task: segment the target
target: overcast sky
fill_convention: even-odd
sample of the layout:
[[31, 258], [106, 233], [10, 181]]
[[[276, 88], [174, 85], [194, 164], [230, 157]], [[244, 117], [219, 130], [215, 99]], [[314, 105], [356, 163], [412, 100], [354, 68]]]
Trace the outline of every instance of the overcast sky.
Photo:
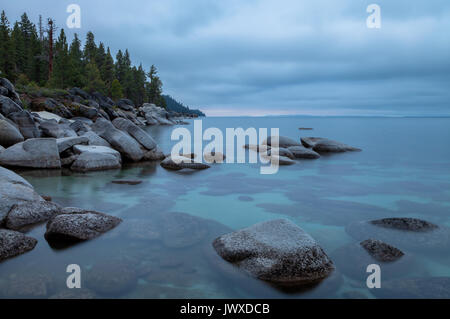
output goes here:
[[[93, 31], [97, 40], [112, 48], [114, 56], [118, 49], [128, 48], [135, 64], [142, 63], [147, 70], [152, 63], [158, 67], [164, 84], [164, 91], [189, 106], [202, 109], [209, 115], [258, 115], [281, 114], [344, 115], [378, 114], [389, 115], [450, 114], [450, 0], [339, 0], [137, 0], [121, 1], [2, 0], [1, 8], [5, 10], [10, 21], [16, 21], [25, 10], [33, 21], [37, 22], [39, 14], [54, 18], [59, 27], [64, 27], [70, 38], [75, 31], [84, 38], [87, 31]], [[81, 29], [68, 30], [65, 25], [68, 14], [65, 9], [71, 2], [81, 6]], [[367, 5], [375, 3], [381, 7], [381, 29], [370, 29], [366, 27]]]

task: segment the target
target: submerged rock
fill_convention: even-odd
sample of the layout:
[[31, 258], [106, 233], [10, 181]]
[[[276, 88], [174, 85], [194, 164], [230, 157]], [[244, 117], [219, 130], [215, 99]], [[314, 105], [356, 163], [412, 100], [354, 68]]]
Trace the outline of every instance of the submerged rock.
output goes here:
[[142, 180], [113, 180], [112, 183], [117, 184], [136, 185], [141, 184], [142, 182]]
[[195, 217], [184, 213], [169, 213], [162, 216], [160, 227], [165, 230], [162, 233], [162, 240], [165, 246], [172, 248], [179, 248], [191, 246], [202, 240], [208, 232], [201, 219]]
[[270, 146], [264, 145], [246, 144], [243, 146], [246, 150], [247, 149], [257, 152], [266, 152], [270, 150]]
[[305, 147], [310, 148], [319, 153], [336, 152], [358, 151], [362, 150], [339, 142], [324, 138], [316, 137], [305, 137], [301, 138], [301, 142]]
[[154, 149], [150, 151], [146, 151], [144, 154], [143, 160], [150, 161], [162, 160], [166, 157], [162, 151], [157, 147], [154, 148]]
[[301, 285], [317, 282], [328, 276], [334, 269], [333, 263], [314, 239], [299, 227], [286, 219], [281, 219], [260, 223], [252, 226], [220, 237], [213, 241], [213, 246], [219, 255], [227, 261], [239, 267], [254, 277], [280, 285]]
[[30, 139], [12, 146], [3, 151], [0, 155], [0, 164], [9, 166], [36, 168], [60, 168], [61, 164], [57, 145], [55, 139], [47, 138], [37, 138], [35, 139]]
[[178, 156], [174, 158], [171, 156], [167, 156], [160, 164], [161, 166], [166, 169], [173, 170], [190, 169], [199, 170], [210, 168], [210, 166], [206, 164], [199, 162], [197, 162], [193, 160], [183, 156]]
[[381, 289], [373, 289], [373, 293], [380, 298], [393, 298], [397, 299], [401, 298], [406, 299], [446, 299], [450, 298], [450, 277], [426, 277], [422, 278], [396, 279], [382, 282]]
[[387, 242], [401, 249], [412, 250], [424, 250], [424, 252], [450, 249], [450, 228], [445, 226], [438, 226], [428, 222], [411, 218], [389, 218], [380, 220], [355, 222], [347, 225], [345, 230], [349, 235], [358, 240], [364, 240], [368, 238], [376, 238], [382, 241]]
[[379, 261], [385, 262], [394, 261], [402, 257], [404, 253], [398, 249], [390, 245], [378, 240], [372, 239], [368, 239], [360, 243], [360, 245], [373, 257]]
[[32, 225], [37, 223], [46, 221], [48, 220], [61, 211], [62, 208], [58, 205], [54, 203], [47, 201], [33, 201], [19, 204], [12, 207], [6, 218], [5, 223], [6, 227], [13, 230], [19, 230], [28, 225]]
[[406, 218], [386, 218], [378, 220], [374, 220], [370, 222], [371, 224], [383, 227], [388, 228], [418, 232], [436, 230], [438, 226], [430, 222], [419, 219], [413, 218]]
[[130, 262], [119, 260], [107, 260], [102, 262], [94, 264], [94, 266], [86, 273], [86, 282], [89, 288], [102, 295], [109, 296], [115, 296], [125, 293], [135, 287], [137, 283], [137, 274], [135, 270], [136, 266]]
[[292, 153], [295, 158], [306, 159], [316, 159], [320, 157], [320, 156], [318, 153], [311, 149], [306, 148], [303, 146], [293, 146], [288, 148], [289, 151], [292, 152]]
[[93, 211], [74, 208], [66, 208], [59, 214], [53, 217], [47, 224], [47, 229], [44, 237], [50, 242], [66, 241], [68, 242], [88, 240], [95, 238], [117, 226], [122, 221], [120, 218]]
[[283, 148], [287, 148], [293, 146], [298, 146], [302, 145], [298, 142], [290, 138], [282, 136], [270, 136], [262, 142], [263, 145], [267, 145], [272, 147], [272, 145], [276, 140], [277, 137], [278, 139], [278, 146]]
[[4, 229], [0, 229], [0, 262], [4, 260], [24, 253], [29, 251], [33, 249], [37, 243], [37, 240], [31, 237], [26, 236], [19, 232]]

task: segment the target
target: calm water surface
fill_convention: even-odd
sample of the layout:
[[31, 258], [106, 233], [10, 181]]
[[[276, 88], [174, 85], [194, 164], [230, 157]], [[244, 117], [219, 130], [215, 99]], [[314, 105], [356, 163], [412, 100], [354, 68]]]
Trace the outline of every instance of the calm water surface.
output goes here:
[[[75, 174], [64, 171], [26, 171], [20, 172], [42, 195], [50, 195], [58, 204], [96, 210], [120, 217], [125, 221], [114, 230], [97, 239], [60, 250], [51, 249], [43, 237], [45, 228], [42, 224], [28, 233], [40, 241], [33, 251], [0, 264], [0, 294], [4, 297], [20, 297], [193, 298], [308, 298], [383, 297], [383, 292], [375, 293], [366, 287], [365, 266], [375, 261], [357, 247], [358, 241], [346, 233], [346, 227], [355, 222], [386, 217], [417, 217], [436, 223], [444, 229], [450, 225], [450, 119], [428, 118], [298, 118], [203, 118], [203, 128], [250, 127], [280, 128], [280, 134], [297, 140], [302, 136], [329, 137], [363, 149], [363, 152], [329, 155], [316, 160], [299, 160], [295, 165], [281, 167], [276, 175], [260, 175], [259, 164], [215, 164], [208, 170], [193, 172], [186, 171], [173, 172], [162, 169], [158, 163], [129, 164], [120, 170]], [[336, 271], [319, 285], [298, 291], [284, 291], [248, 277], [218, 258], [211, 246], [212, 240], [221, 234], [262, 221], [286, 217], [296, 223], [316, 239], [336, 264]], [[450, 247], [437, 237], [437, 247], [420, 246], [406, 240], [403, 233], [395, 233], [391, 241], [406, 254], [398, 262], [382, 265], [382, 280], [439, 277], [450, 277]], [[76, 263], [82, 267], [82, 289], [75, 291], [66, 289], [66, 265]], [[148, 127], [149, 131], [165, 152], [170, 152], [172, 127]], [[133, 186], [112, 184], [112, 179], [142, 179], [142, 184]], [[299, 131], [298, 127], [313, 127], [314, 131]], [[400, 291], [395, 297], [403, 297]], [[185, 128], [193, 129], [192, 123]]]

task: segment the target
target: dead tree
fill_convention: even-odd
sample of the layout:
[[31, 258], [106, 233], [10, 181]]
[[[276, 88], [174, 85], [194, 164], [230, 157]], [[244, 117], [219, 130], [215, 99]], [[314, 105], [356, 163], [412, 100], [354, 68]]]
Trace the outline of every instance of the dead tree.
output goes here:
[[48, 26], [47, 30], [49, 42], [49, 55], [48, 74], [48, 78], [50, 79], [52, 74], [53, 68], [53, 40], [55, 29], [54, 22], [53, 20], [49, 18], [48, 21]]

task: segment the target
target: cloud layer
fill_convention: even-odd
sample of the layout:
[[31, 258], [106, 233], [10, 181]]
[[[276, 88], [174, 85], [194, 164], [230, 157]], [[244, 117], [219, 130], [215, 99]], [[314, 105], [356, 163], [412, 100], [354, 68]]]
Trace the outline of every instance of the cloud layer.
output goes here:
[[[303, 1], [293, 0], [202, 0], [84, 1], [30, 1], [17, 0], [2, 4], [10, 20], [18, 19], [24, 8], [33, 20], [37, 21], [38, 15], [54, 17], [61, 28], [67, 19], [66, 6], [71, 3], [80, 4], [82, 12], [82, 30], [74, 30], [83, 35], [89, 30], [114, 50], [128, 48], [135, 63], [142, 63], [147, 68], [153, 63], [157, 65], [164, 82], [164, 90], [186, 104], [203, 109], [208, 115], [325, 114], [424, 114], [429, 115], [450, 114], [450, 4], [447, 0], [409, 1], [374, 0], [370, 1], [330, 0]], [[382, 29], [370, 29], [366, 28], [367, 6], [374, 2], [381, 7]]]

